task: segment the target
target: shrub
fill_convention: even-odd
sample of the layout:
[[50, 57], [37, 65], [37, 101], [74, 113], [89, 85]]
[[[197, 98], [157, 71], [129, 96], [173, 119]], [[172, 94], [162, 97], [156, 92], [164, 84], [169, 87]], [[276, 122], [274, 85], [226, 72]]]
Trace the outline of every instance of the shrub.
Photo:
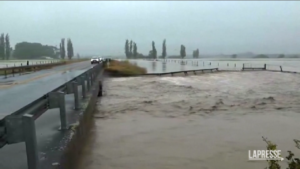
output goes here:
[[112, 60], [107, 66], [105, 69], [106, 73], [107, 71], [109, 75], [114, 76], [133, 76], [142, 75], [147, 73], [146, 69], [133, 64], [128, 61], [120, 61]]
[[[300, 169], [300, 162], [299, 158], [294, 158], [294, 154], [290, 151], [288, 151], [289, 155], [285, 158], [288, 160], [288, 168], [286, 169]], [[265, 169], [281, 169], [281, 166], [277, 163], [280, 161], [274, 160], [269, 160], [268, 163], [268, 167]], [[277, 149], [277, 145], [275, 144], [263, 137], [263, 139], [267, 144], [267, 150], [275, 150]], [[300, 149], [300, 140], [293, 139], [296, 145], [297, 148]]]

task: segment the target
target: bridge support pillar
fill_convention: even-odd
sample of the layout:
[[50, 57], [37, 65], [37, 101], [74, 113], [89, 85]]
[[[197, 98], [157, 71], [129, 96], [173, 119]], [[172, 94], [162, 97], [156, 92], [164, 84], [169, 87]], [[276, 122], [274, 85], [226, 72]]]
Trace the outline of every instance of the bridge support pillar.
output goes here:
[[64, 130], [68, 129], [67, 124], [66, 110], [65, 99], [65, 93], [63, 92], [57, 92], [59, 103], [60, 114], [61, 128], [59, 129]]
[[82, 90], [82, 98], [86, 98], [86, 90], [85, 81], [85, 77], [81, 77], [80, 80], [81, 80]]
[[78, 83], [76, 82], [72, 82], [72, 91], [74, 94], [74, 108], [75, 110], [79, 110], [80, 109], [79, 104], [79, 100], [78, 87]]
[[91, 85], [90, 74], [88, 71], [85, 75], [87, 80], [87, 91], [90, 91]]
[[67, 124], [66, 112], [65, 97], [65, 93], [63, 92], [53, 92], [49, 93], [49, 109], [55, 108], [59, 108], [60, 112], [60, 119], [61, 123], [60, 130], [63, 130], [68, 129]]
[[103, 93], [102, 88], [102, 81], [99, 81], [99, 86], [98, 97], [102, 97]]
[[36, 134], [35, 124], [33, 115], [27, 114], [26, 114], [22, 116], [23, 125], [24, 133], [25, 144], [26, 148], [27, 160], [28, 169], [40, 169], [40, 168], [37, 143]]
[[93, 83], [93, 73], [91, 69], [88, 74], [88, 75], [90, 82], [90, 87], [92, 87]]

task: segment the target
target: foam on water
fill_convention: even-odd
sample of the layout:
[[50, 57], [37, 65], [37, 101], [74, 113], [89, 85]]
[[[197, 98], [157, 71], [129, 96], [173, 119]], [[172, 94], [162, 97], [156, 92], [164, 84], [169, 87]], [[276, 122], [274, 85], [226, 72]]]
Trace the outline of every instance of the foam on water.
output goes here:
[[123, 81], [127, 81], [131, 79], [129, 78], [113, 78], [112, 81], [118, 82]]
[[197, 78], [193, 78], [177, 77], [164, 77], [160, 79], [162, 81], [171, 83], [177, 85], [184, 85], [188, 86], [192, 84], [197, 82], [198, 80]]

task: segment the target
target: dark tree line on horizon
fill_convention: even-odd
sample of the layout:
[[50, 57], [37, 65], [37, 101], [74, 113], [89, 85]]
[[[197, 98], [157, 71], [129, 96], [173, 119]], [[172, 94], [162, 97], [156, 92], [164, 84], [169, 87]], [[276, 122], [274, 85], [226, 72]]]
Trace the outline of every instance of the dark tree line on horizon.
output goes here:
[[[67, 41], [67, 51], [65, 51], [65, 42], [64, 38], [61, 40], [60, 47], [58, 48], [54, 46], [48, 45], [42, 45], [41, 43], [23, 42], [16, 43], [14, 50], [13, 49], [10, 45], [10, 38], [8, 34], [6, 34], [6, 36], [4, 33], [0, 34], [0, 59], [3, 60], [7, 60], [12, 58], [15, 59], [41, 59], [45, 57], [50, 57], [55, 59], [68, 57], [68, 59], [72, 59], [74, 56], [74, 50], [72, 41], [69, 38]], [[80, 57], [78, 53], [77, 55], [78, 59]]]
[[59, 54], [58, 50], [55, 46], [43, 45], [40, 43], [22, 42], [16, 44], [12, 55], [14, 59], [40, 59], [47, 56], [47, 57], [56, 58], [56, 59], [59, 58]]
[[[174, 55], [168, 56], [167, 53], [166, 43], [166, 39], [164, 39], [162, 45], [162, 52], [160, 56], [158, 56], [158, 53], [154, 41], [151, 42], [151, 49], [148, 54], [149, 55], [144, 55], [140, 53], [137, 52], [137, 48], [136, 43], [132, 41], [126, 40], [125, 45], [125, 50], [126, 58], [129, 59], [141, 58], [156, 59], [160, 58], [164, 59], [168, 57], [169, 58], [183, 58], [187, 57], [186, 51], [186, 47], [184, 45], [180, 45], [180, 51], [178, 55]], [[251, 56], [245, 56], [243, 53], [241, 54], [224, 55], [220, 54], [221, 57], [238, 58], [240, 57], [245, 58], [300, 58], [299, 54], [290, 55], [278, 54], [268, 54], [270, 55], [265, 54], [261, 54], [255, 55], [251, 53], [249, 53], [253, 55]], [[193, 50], [192, 55], [193, 58], [200, 58], [200, 54], [199, 49], [195, 49], [197, 50]]]
[[[163, 59], [167, 58], [167, 52], [166, 43], [166, 39], [163, 40], [162, 47], [162, 51], [161, 56], [158, 56], [157, 54], [157, 50], [155, 46], [155, 42], [153, 40], [151, 44], [151, 49], [148, 54], [148, 56], [144, 56], [143, 54], [137, 52], [137, 44], [131, 40], [129, 42], [128, 38], [125, 42], [125, 54], [127, 59], [145, 58], [155, 59], [159, 58], [163, 58]], [[183, 58], [186, 57], [186, 50], [184, 45], [181, 45], [180, 48], [180, 52], [178, 57], [179, 57]], [[199, 58], [199, 51], [197, 48], [198, 56]]]
[[131, 40], [129, 41], [130, 40], [126, 40], [125, 45], [125, 52], [126, 58], [137, 58], [139, 54], [138, 53], [137, 48], [138, 50], [137, 45], [137, 44]]
[[[151, 45], [152, 46], [151, 50], [149, 52], [148, 56], [145, 56], [137, 51], [137, 44], [131, 40], [129, 42], [128, 38], [125, 42], [125, 54], [127, 59], [145, 58], [150, 58], [157, 59], [157, 51], [155, 46], [155, 42], [153, 40]], [[166, 40], [163, 41], [162, 52], [162, 56], [159, 57], [163, 58], [166, 58], [167, 54], [166, 49]]]
[[65, 59], [66, 55], [70, 60], [73, 58], [74, 54], [73, 44], [70, 38], [67, 39], [67, 51], [66, 53], [65, 46], [65, 40], [63, 37], [61, 40], [59, 51], [60, 51], [60, 55], [61, 59]]
[[10, 41], [9, 36], [7, 33], [6, 36], [3, 32], [0, 36], [0, 59], [5, 60], [6, 60], [10, 59], [12, 51], [12, 48], [10, 46]]
[[155, 46], [155, 42], [153, 40], [152, 42], [152, 50], [149, 51], [149, 57], [155, 59], [157, 59], [157, 51]]
[[[65, 40], [66, 39], [62, 38], [58, 49], [56, 46], [46, 45], [42, 45], [41, 43], [21, 42], [16, 44], [12, 54], [13, 58], [18, 59], [42, 59], [45, 57], [50, 57], [54, 59], [60, 59], [58, 58], [65, 59], [66, 57], [71, 60], [74, 56], [74, 51], [73, 44], [71, 40], [72, 39], [67, 39], [67, 50], [66, 52], [65, 45]], [[81, 57], [79, 55], [79, 53], [77, 57]]]

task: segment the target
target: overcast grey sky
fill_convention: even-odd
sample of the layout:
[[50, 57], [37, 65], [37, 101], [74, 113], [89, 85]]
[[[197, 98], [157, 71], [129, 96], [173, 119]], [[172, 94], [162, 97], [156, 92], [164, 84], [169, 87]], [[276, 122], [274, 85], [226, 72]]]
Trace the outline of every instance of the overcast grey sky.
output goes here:
[[267, 1], [263, 2], [243, 1], [141, 1], [51, 1], [46, 2], [42, 1], [21, 2], [11, 1], [0, 1], [0, 32], [9, 33], [13, 47], [17, 42], [26, 41], [58, 46], [60, 39], [64, 37], [72, 39], [76, 53], [85, 54], [114, 55], [124, 55], [124, 45], [126, 39], [131, 39], [137, 43], [139, 52], [147, 54], [151, 48], [151, 41], [155, 41], [157, 50], [160, 55], [163, 38], [167, 39], [167, 49], [168, 55], [179, 53], [181, 43], [186, 46], [187, 54], [191, 54], [194, 49], [199, 48], [200, 53], [211, 54], [217, 54], [221, 53], [228, 54], [251, 51], [257, 53], [300, 53], [300, 2], [284, 1]]

